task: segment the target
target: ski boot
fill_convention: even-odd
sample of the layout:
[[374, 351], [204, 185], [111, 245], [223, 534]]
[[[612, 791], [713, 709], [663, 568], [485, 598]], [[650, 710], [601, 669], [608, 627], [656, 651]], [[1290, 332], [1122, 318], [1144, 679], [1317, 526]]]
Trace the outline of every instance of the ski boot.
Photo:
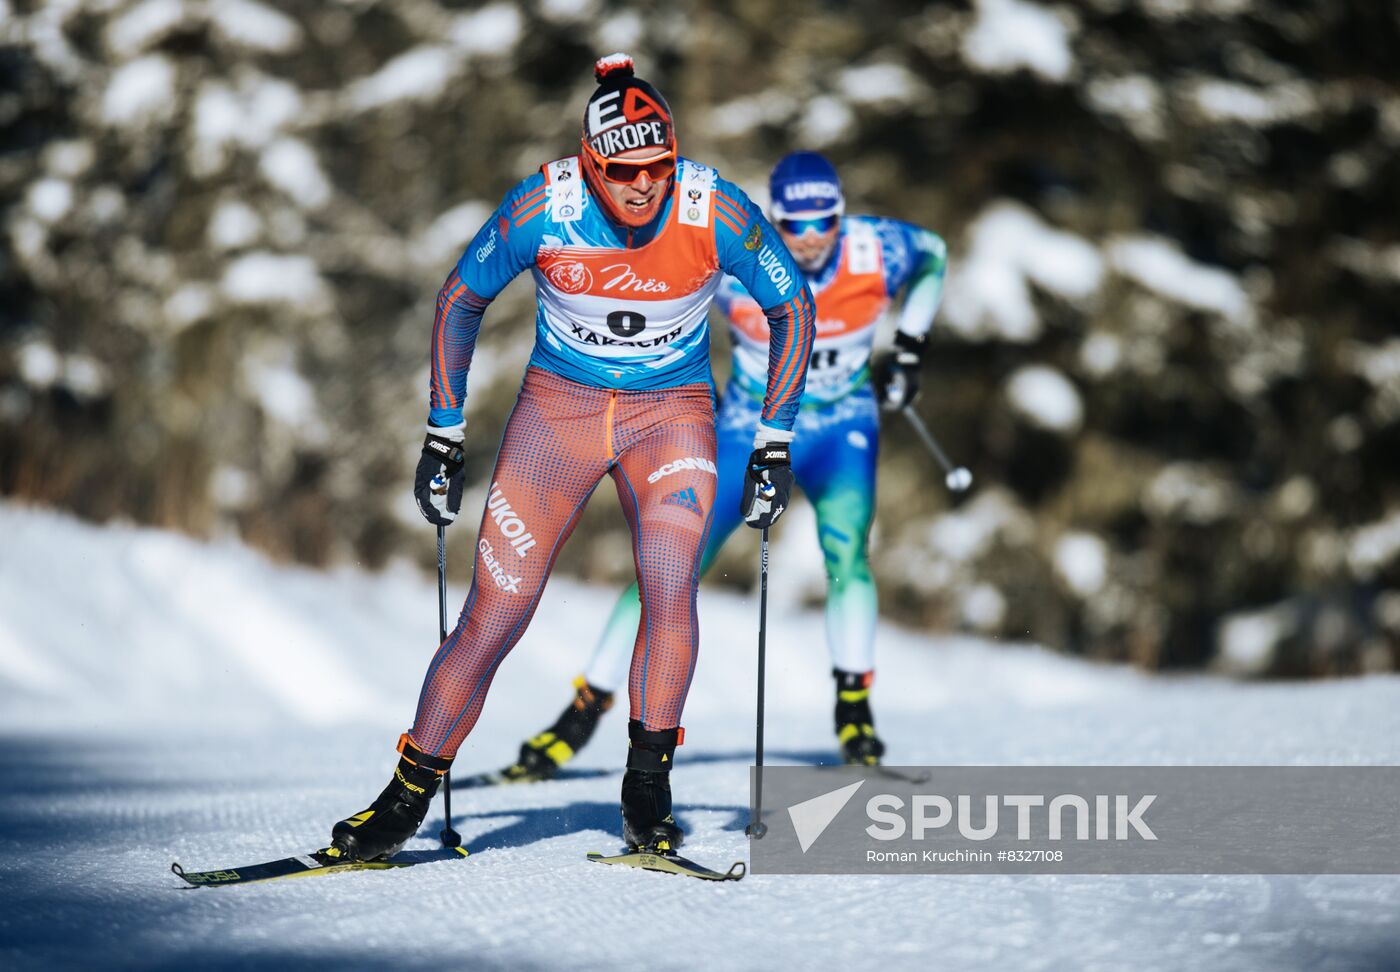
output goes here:
[[516, 762], [500, 772], [505, 782], [533, 782], [551, 779], [591, 738], [603, 713], [612, 708], [613, 694], [589, 685], [582, 675], [573, 680], [577, 695], [552, 726], [523, 743]]
[[629, 752], [621, 792], [621, 807], [623, 822], [623, 838], [630, 850], [661, 854], [673, 854], [682, 845], [684, 834], [673, 818], [669, 776], [675, 749], [683, 741], [684, 730], [680, 728], [653, 731], [644, 729], [640, 721], [629, 721]]
[[875, 735], [869, 699], [870, 687], [873, 681], [874, 672], [856, 673], [833, 669], [837, 691], [835, 710], [835, 726], [844, 762], [849, 765], [879, 765], [885, 750], [883, 742]]
[[326, 854], [352, 861], [370, 861], [391, 856], [416, 834], [452, 760], [427, 754], [418, 749], [405, 732], [400, 738], [398, 750], [401, 755], [392, 780], [368, 808], [335, 824], [332, 833], [332, 843]]

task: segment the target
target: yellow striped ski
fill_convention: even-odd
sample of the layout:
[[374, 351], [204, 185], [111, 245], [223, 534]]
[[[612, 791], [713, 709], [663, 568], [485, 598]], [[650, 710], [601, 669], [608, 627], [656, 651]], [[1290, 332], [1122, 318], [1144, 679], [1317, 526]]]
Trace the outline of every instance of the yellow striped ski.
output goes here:
[[291, 878], [326, 875], [353, 871], [380, 870], [409, 867], [424, 863], [460, 859], [469, 855], [467, 849], [459, 847], [427, 851], [412, 851], [402, 852], [387, 860], [364, 862], [345, 861], [331, 847], [311, 853], [242, 867], [194, 872], [185, 871], [178, 862], [171, 865], [171, 871], [193, 887], [212, 887], [244, 884]]
[[618, 865], [653, 871], [682, 875], [710, 881], [739, 881], [747, 874], [745, 862], [737, 862], [726, 872], [715, 871], [679, 855], [639, 852], [608, 856], [595, 852], [587, 853], [587, 860], [603, 864]]

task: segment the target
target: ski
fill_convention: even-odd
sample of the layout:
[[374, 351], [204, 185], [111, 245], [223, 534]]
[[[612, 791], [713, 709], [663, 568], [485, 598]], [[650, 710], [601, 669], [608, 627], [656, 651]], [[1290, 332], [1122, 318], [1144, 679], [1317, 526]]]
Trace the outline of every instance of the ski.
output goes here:
[[504, 770], [483, 772], [458, 780], [452, 780], [452, 789], [465, 789], [496, 786], [501, 785], [514, 785], [547, 781], [542, 777], [529, 776], [521, 777], [510, 777]]
[[638, 851], [609, 857], [597, 852], [588, 852], [587, 859], [601, 864], [618, 865], [659, 872], [682, 875], [710, 881], [739, 881], [747, 874], [745, 862], [737, 862], [726, 872], [715, 871], [679, 855], [647, 853]]
[[357, 871], [402, 868], [430, 862], [461, 859], [469, 854], [465, 848], [458, 847], [429, 851], [414, 851], [402, 852], [390, 859], [366, 862], [356, 862], [343, 860], [329, 848], [307, 854], [242, 867], [194, 872], [185, 871], [178, 862], [172, 863], [171, 871], [193, 887], [213, 887]]
[[561, 782], [570, 780], [587, 779], [615, 775], [615, 771], [587, 768], [576, 769], [571, 767], [559, 770], [554, 776], [548, 777], [534, 775], [510, 776], [508, 768], [498, 771], [487, 771], [459, 779], [453, 778], [452, 789], [467, 789], [508, 785], [518, 785], [548, 782]]

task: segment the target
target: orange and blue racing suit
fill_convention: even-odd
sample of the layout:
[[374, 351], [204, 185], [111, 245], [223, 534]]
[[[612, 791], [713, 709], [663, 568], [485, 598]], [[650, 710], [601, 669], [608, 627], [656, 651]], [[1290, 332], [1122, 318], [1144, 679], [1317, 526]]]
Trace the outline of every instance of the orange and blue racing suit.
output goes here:
[[789, 439], [803, 392], [815, 329], [812, 293], [774, 230], [742, 191], [709, 167], [681, 158], [659, 214], [646, 226], [632, 230], [611, 222], [581, 176], [578, 157], [551, 162], [512, 189], [472, 240], [440, 292], [433, 332], [430, 425], [460, 424], [469, 364], [485, 307], [513, 277], [529, 268], [537, 287], [536, 341], [518, 398], [502, 439], [477, 539], [473, 581], [459, 620], [428, 668], [410, 737], [426, 753], [452, 757], [477, 720], [494, 674], [531, 619], [557, 555], [603, 475], [611, 475], [632, 533], [643, 617], [629, 676], [631, 716], [650, 731], [677, 727], [697, 657], [696, 587], [717, 491], [714, 389], [709, 360], [708, 308], [725, 273], [737, 279], [763, 308], [769, 331], [767, 376], [759, 420], [776, 441]]

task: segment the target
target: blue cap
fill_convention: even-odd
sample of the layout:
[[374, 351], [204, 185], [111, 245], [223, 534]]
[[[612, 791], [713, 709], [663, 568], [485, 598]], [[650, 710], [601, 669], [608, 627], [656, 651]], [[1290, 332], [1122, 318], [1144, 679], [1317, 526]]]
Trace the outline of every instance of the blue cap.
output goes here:
[[839, 177], [833, 165], [823, 156], [814, 152], [803, 151], [792, 153], [782, 158], [775, 166], [770, 177], [771, 212], [774, 220], [799, 216], [820, 216], [843, 212], [844, 201]]

